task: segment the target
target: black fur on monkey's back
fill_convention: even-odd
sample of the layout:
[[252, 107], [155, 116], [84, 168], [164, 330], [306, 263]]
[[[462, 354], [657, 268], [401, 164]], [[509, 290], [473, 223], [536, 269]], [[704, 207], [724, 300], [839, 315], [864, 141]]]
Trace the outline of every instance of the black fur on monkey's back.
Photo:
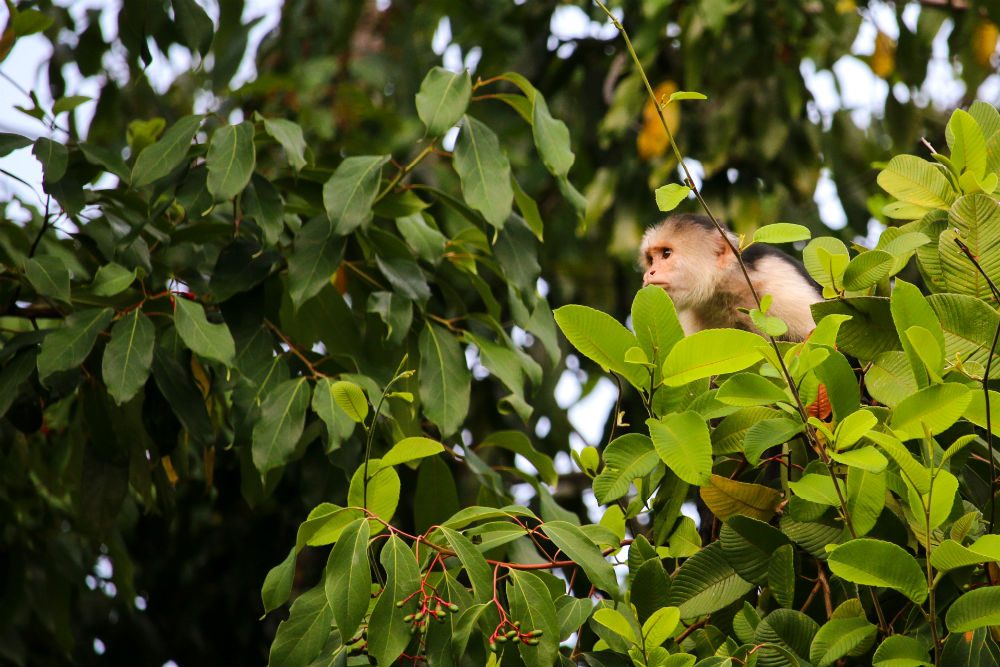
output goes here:
[[[773, 246], [760, 243], [755, 243], [740, 253], [742, 259], [749, 269], [755, 268], [757, 263], [765, 257], [773, 257], [781, 260], [794, 267], [797, 273], [819, 291], [823, 288], [809, 275], [804, 266], [798, 259]], [[679, 224], [690, 224], [698, 226], [713, 234], [719, 234], [716, 226], [708, 216], [699, 214], [680, 214], [673, 217]]]

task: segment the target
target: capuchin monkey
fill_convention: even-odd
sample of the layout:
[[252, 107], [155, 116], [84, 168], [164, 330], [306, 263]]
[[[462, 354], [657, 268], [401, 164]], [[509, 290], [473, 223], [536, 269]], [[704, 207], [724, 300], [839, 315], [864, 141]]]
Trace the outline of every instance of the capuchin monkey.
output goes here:
[[[640, 249], [640, 263], [644, 269], [644, 285], [657, 285], [666, 290], [674, 302], [681, 325], [687, 335], [709, 328], [728, 327], [754, 331], [750, 318], [737, 308], [754, 309], [756, 304], [735, 256], [710, 219], [702, 215], [673, 215], [645, 232]], [[768, 314], [781, 318], [789, 328], [783, 340], [803, 341], [816, 326], [809, 305], [823, 300], [817, 286], [799, 262], [774, 247], [754, 243], [741, 254], [759, 297], [771, 293], [773, 301]], [[738, 239], [727, 230], [727, 234], [737, 247]]]

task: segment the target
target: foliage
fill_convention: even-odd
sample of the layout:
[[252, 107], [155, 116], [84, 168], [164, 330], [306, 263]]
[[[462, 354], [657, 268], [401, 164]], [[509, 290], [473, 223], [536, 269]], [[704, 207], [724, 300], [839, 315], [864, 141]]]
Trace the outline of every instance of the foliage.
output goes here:
[[[975, 104], [948, 124], [949, 157], [893, 159], [879, 181], [897, 199], [883, 215], [914, 222], [884, 234], [878, 248], [852, 257], [841, 240], [820, 236], [805, 251], [806, 264], [830, 297], [811, 341], [794, 347], [752, 332], [718, 331], [684, 337], [663, 291], [632, 292], [631, 265], [593, 259], [631, 253], [633, 239], [656, 210], [688, 206], [694, 183], [665, 185], [680, 153], [667, 150], [667, 126], [702, 159], [709, 198], [740, 231], [780, 215], [808, 223], [761, 226], [754, 241], [793, 243], [819, 228], [812, 197], [823, 141], [849, 213], [881, 205], [881, 196], [854, 187], [858, 164], [886, 157], [890, 139], [906, 147], [938, 118], [934, 109], [893, 108], [893, 124], [863, 141], [840, 114], [826, 131], [809, 121], [799, 63], [807, 55], [823, 68], [848, 51], [860, 20], [852, 2], [817, 11], [794, 3], [638, 3], [626, 6], [627, 21], [640, 19], [634, 47], [688, 89], [727, 90], [720, 102], [663, 81], [667, 117], [643, 103], [639, 69], [607, 77], [609, 38], [579, 39], [574, 53], [554, 58], [545, 44], [554, 3], [428, 2], [414, 8], [289, 0], [279, 30], [260, 48], [257, 79], [231, 89], [251, 31], [239, 0], [223, 0], [212, 17], [195, 0], [128, 0], [117, 14], [118, 40], [103, 39], [99, 10], [83, 14], [44, 1], [11, 6], [0, 57], [34, 34], [57, 46], [48, 64], [50, 104], [31, 94], [22, 107], [47, 133], [0, 133], [0, 154], [29, 150], [43, 168], [43, 194], [6, 205], [0, 233], [0, 508], [5, 610], [0, 655], [13, 664], [215, 662], [303, 664], [393, 664], [403, 654], [435, 664], [618, 664], [665, 665], [866, 661], [929, 661], [931, 634], [940, 632], [943, 655], [988, 663], [996, 649], [985, 628], [997, 618], [981, 564], [1000, 560], [975, 508], [991, 507], [991, 454], [967, 424], [990, 427], [991, 403], [979, 390], [995, 326], [991, 210], [997, 184], [991, 107]], [[580, 353], [621, 380], [634, 428], [616, 413], [607, 446], [572, 452], [581, 474], [559, 475], [554, 457], [566, 449], [570, 426], [551, 389], [566, 365], [557, 325]], [[442, 69], [426, 45], [446, 14], [463, 43], [483, 46], [478, 77]], [[176, 49], [195, 58], [162, 92], [153, 90], [144, 68]], [[920, 56], [887, 64], [883, 39], [877, 70], [912, 89], [924, 82]], [[930, 9], [900, 43], [921, 52], [946, 14]], [[599, 523], [582, 521], [581, 484], [588, 476], [605, 513]], [[900, 280], [887, 288], [915, 254], [932, 297]], [[720, 521], [697, 525], [679, 510], [695, 494]], [[96, 100], [77, 94], [65, 72], [101, 77]], [[751, 314], [765, 335], [781, 333], [764, 302]], [[746, 30], [778, 15], [787, 29], [750, 39]], [[845, 352], [868, 365], [862, 394]], [[962, 73], [973, 87], [989, 68], [972, 60]], [[531, 508], [514, 503], [514, 483], [532, 487]], [[971, 11], [960, 18], [958, 36], [985, 22]], [[833, 412], [806, 418], [821, 392]], [[77, 109], [96, 105], [93, 122], [81, 129]], [[631, 302], [632, 330], [619, 324]]]

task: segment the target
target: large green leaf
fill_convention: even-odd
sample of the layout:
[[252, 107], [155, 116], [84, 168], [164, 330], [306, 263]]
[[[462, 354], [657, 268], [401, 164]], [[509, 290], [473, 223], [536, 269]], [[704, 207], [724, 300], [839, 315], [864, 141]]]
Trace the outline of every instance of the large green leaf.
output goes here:
[[62, 259], [50, 255], [42, 255], [37, 257], [29, 258], [25, 264], [25, 274], [34, 289], [41, 295], [51, 297], [64, 303], [70, 303], [70, 274]]
[[795, 565], [795, 547], [789, 543], [776, 548], [767, 564], [767, 585], [775, 599], [782, 607], [790, 608], [794, 605], [796, 576]]
[[392, 534], [382, 548], [379, 559], [386, 574], [386, 581], [371, 614], [368, 626], [368, 651], [380, 665], [392, 665], [411, 641], [410, 626], [403, 621], [403, 617], [418, 611], [419, 594], [402, 605], [397, 604], [420, 588], [420, 570], [413, 552], [398, 536]]
[[762, 357], [757, 348], [766, 345], [765, 340], [755, 333], [730, 329], [708, 329], [696, 333], [681, 340], [672, 348], [663, 366], [664, 383], [670, 386], [678, 386], [697, 379], [725, 373], [730, 373], [742, 370], [760, 361]]
[[381, 459], [381, 466], [393, 466], [431, 456], [445, 451], [444, 446], [440, 443], [425, 437], [418, 436], [405, 438], [396, 443]]
[[204, 358], [220, 362], [228, 366], [232, 364], [235, 353], [235, 343], [226, 324], [215, 324], [208, 322], [203, 306], [199, 303], [180, 297], [175, 298], [175, 326], [181, 339], [190, 350]]
[[358, 519], [345, 528], [331, 551], [326, 567], [324, 588], [329, 606], [332, 610], [334, 621], [343, 638], [348, 639], [354, 636], [367, 612], [371, 593], [372, 576], [368, 560], [369, 525], [367, 519]]
[[743, 445], [744, 453], [748, 461], [753, 465], [758, 465], [764, 452], [770, 448], [788, 442], [804, 431], [805, 425], [796, 419], [781, 417], [773, 419], [765, 419], [755, 423], [747, 429]]
[[918, 389], [916, 380], [908, 358], [904, 352], [896, 351], [882, 353], [875, 357], [865, 375], [865, 385], [872, 397], [887, 406], [894, 407], [907, 397], [915, 393]]
[[944, 174], [931, 163], [912, 155], [898, 155], [890, 160], [887, 166], [878, 174], [877, 183], [891, 195], [902, 201], [927, 208], [948, 208], [955, 199], [955, 193]]
[[259, 472], [263, 473], [286, 464], [295, 453], [295, 448], [303, 432], [306, 411], [310, 403], [311, 387], [305, 378], [285, 380], [272, 389], [264, 400], [261, 406], [260, 416], [253, 428], [252, 444], [253, 462]]
[[672, 347], [685, 336], [677, 316], [675, 306], [666, 291], [659, 287], [650, 285], [639, 290], [633, 300], [631, 308], [632, 324], [636, 339], [650, 362], [656, 365], [657, 376], [654, 380], [659, 381], [658, 373]]
[[649, 375], [642, 367], [626, 363], [625, 356], [628, 350], [639, 345], [637, 338], [615, 319], [605, 313], [585, 306], [575, 305], [566, 305], [554, 311], [554, 317], [560, 329], [569, 341], [582, 354], [595, 362], [607, 371], [613, 371], [623, 376], [637, 389], [649, 389]]
[[170, 174], [186, 157], [192, 141], [201, 124], [203, 115], [189, 115], [181, 118], [168, 129], [157, 142], [139, 152], [131, 173], [131, 187], [142, 187]]
[[570, 146], [570, 131], [564, 122], [553, 117], [550, 112], [543, 96], [536, 92], [533, 98], [532, 111], [532, 131], [535, 144], [543, 163], [551, 174], [557, 177], [566, 177], [575, 159]]
[[957, 173], [968, 171], [981, 179], [986, 175], [987, 163], [986, 141], [982, 130], [972, 115], [961, 109], [955, 109], [947, 125], [946, 139], [951, 150], [951, 162]]
[[145, 384], [149, 375], [153, 357], [155, 334], [155, 328], [151, 321], [138, 307], [121, 318], [111, 329], [111, 338], [104, 352], [102, 364], [102, 376], [112, 398], [120, 405], [130, 400]]
[[330, 280], [342, 262], [345, 249], [345, 242], [343, 238], [333, 236], [330, 222], [319, 216], [303, 225], [296, 234], [292, 251], [288, 259], [288, 289], [294, 305], [298, 308], [321, 291]]
[[308, 164], [305, 157], [306, 145], [301, 127], [296, 122], [281, 118], [263, 118], [264, 129], [270, 136], [280, 143], [285, 152], [288, 162], [297, 172]]
[[927, 583], [922, 570], [912, 555], [899, 546], [885, 541], [866, 538], [858, 538], [840, 545], [829, 555], [828, 562], [832, 572], [845, 580], [860, 584], [892, 588], [899, 591], [918, 604], [922, 603], [928, 596]]
[[893, 635], [885, 639], [875, 652], [873, 656], [873, 667], [932, 667], [928, 654], [928, 645], [914, 638], [903, 635]]
[[256, 152], [254, 144], [254, 127], [252, 122], [245, 121], [236, 125], [221, 127], [213, 133], [206, 158], [208, 172], [207, 189], [217, 200], [229, 200], [242, 192], [249, 182], [256, 164]]
[[944, 337], [945, 348], [944, 353], [945, 358], [951, 360], [958, 356], [964, 361], [974, 361], [984, 365], [992, 339], [998, 324], [998, 314], [987, 302], [971, 296], [955, 294], [933, 294], [926, 299], [939, 318]]
[[964, 385], [956, 383], [946, 383], [928, 387], [902, 400], [893, 411], [889, 424], [893, 431], [900, 439], [905, 440], [925, 437], [925, 428], [933, 435], [939, 434], [954, 424], [962, 415], [972, 398], [972, 391]]
[[434, 67], [425, 76], [416, 97], [416, 112], [427, 129], [427, 134], [433, 137], [441, 136], [458, 122], [467, 109], [471, 94], [471, 80], [467, 69], [459, 73], [448, 71], [441, 67]]
[[542, 529], [555, 545], [581, 568], [593, 584], [616, 599], [620, 597], [620, 591], [613, 567], [605, 558], [600, 549], [579, 527], [564, 521], [548, 521], [543, 524]]
[[[360, 464], [351, 479], [348, 495], [348, 504], [353, 507], [364, 507], [372, 514], [378, 517], [382, 522], [387, 523], [391, 521], [399, 504], [401, 488], [401, 483], [398, 474], [392, 466], [382, 466], [380, 459], [370, 459], [367, 468], [368, 483], [365, 484], [365, 463]], [[380, 522], [375, 522], [376, 532], [382, 529]]]
[[960, 633], [986, 626], [1000, 625], [1000, 587], [990, 586], [969, 591], [960, 596], [949, 608], [946, 615], [946, 623], [949, 630], [954, 633]]
[[938, 246], [941, 268], [948, 291], [984, 299], [992, 300], [991, 293], [985, 279], [955, 243], [956, 237], [967, 245], [971, 254], [976, 258], [986, 275], [996, 284], [1000, 284], [1000, 207], [992, 196], [982, 194], [972, 194], [959, 198], [949, 210], [948, 227], [939, 237]]
[[852, 520], [852, 524], [856, 535], [860, 537], [866, 535], [873, 528], [885, 505], [885, 496], [887, 487], [886, 474], [882, 472], [874, 472], [856, 467], [848, 468], [846, 491], [847, 508]]
[[604, 467], [599, 475], [593, 480], [593, 489], [598, 502], [606, 504], [625, 496], [633, 480], [644, 476], [652, 472], [661, 460], [650, 438], [638, 433], [630, 433], [615, 439], [606, 447], [603, 453]]
[[429, 419], [438, 425], [442, 436], [447, 437], [456, 432], [463, 422], [468, 412], [471, 386], [471, 376], [462, 350], [456, 338], [446, 330], [429, 322], [420, 334], [419, 341], [420, 361], [418, 375], [420, 379], [420, 397], [425, 413]]
[[1000, 535], [987, 534], [982, 536], [973, 543], [967, 547], [952, 539], [943, 540], [933, 551], [931, 555], [931, 564], [936, 570], [946, 571], [978, 564], [991, 562], [995, 563], [1000, 562]]
[[779, 402], [791, 402], [785, 390], [763, 376], [753, 373], [739, 373], [727, 379], [719, 388], [716, 399], [722, 403], [744, 407], [758, 405], [767, 405]]
[[818, 667], [828, 667], [844, 656], [854, 655], [860, 650], [867, 650], [874, 640], [879, 629], [862, 617], [852, 617], [850, 618], [834, 618], [830, 620], [821, 627], [814, 637], [811, 646], [809, 656], [810, 661]]
[[529, 645], [523, 642], [518, 644], [518, 651], [523, 665], [527, 667], [549, 667], [554, 663], [558, 654], [560, 627], [554, 603], [549, 590], [539, 576], [527, 571], [511, 570], [507, 590], [512, 618], [521, 622], [521, 632], [542, 631], [537, 645]]
[[[928, 371], [934, 379], [940, 377], [944, 348], [944, 336], [939, 322], [932, 308], [917, 287], [900, 279], [896, 279], [889, 306], [904, 351], [907, 355], [919, 386], [925, 386], [928, 382]], [[933, 363], [929, 368], [927, 363], [931, 359]]]
[[523, 432], [510, 430], [493, 432], [485, 438], [479, 447], [499, 447], [523, 456], [538, 472], [539, 478], [547, 484], [554, 486], [558, 483], [558, 474], [555, 469], [554, 463], [551, 457], [535, 448], [530, 439]]
[[280, 623], [271, 646], [268, 664], [277, 667], [306, 667], [318, 656], [330, 634], [333, 615], [323, 587], [316, 587], [300, 595], [292, 604], [288, 618]]
[[377, 156], [352, 156], [343, 160], [323, 187], [323, 201], [327, 215], [333, 226], [334, 233], [343, 236], [368, 223], [373, 215], [372, 208], [378, 193], [383, 165], [390, 159], [386, 154]]
[[65, 326], [48, 333], [43, 342], [37, 360], [39, 380], [43, 380], [54, 372], [71, 369], [83, 363], [96, 341], [98, 336], [110, 323], [115, 312], [108, 308], [96, 308], [78, 311], [66, 319]]
[[692, 485], [703, 486], [709, 482], [712, 470], [712, 447], [710, 435], [704, 419], [697, 412], [688, 411], [680, 413], [671, 413], [660, 419], [649, 419], [646, 423], [654, 446], [659, 456], [680, 479]]
[[492, 570], [482, 555], [475, 547], [470, 540], [460, 533], [447, 527], [442, 526], [438, 529], [447, 541], [452, 550], [457, 556], [466, 572], [473, 589], [475, 599], [480, 602], [488, 602], [492, 600], [494, 579]]
[[312, 409], [324, 422], [327, 428], [330, 446], [338, 445], [348, 438], [354, 430], [356, 422], [339, 406], [334, 398], [331, 381], [327, 378], [321, 378], [316, 384], [313, 394]]
[[852, 318], [841, 324], [836, 340], [837, 348], [844, 353], [857, 357], [862, 360], [870, 361], [883, 352], [902, 349], [891, 315], [888, 299], [880, 297], [854, 297], [832, 300], [813, 304], [811, 308], [815, 319], [820, 322], [826, 317], [832, 315], [846, 315]]
[[740, 577], [726, 559], [721, 544], [715, 542], [687, 559], [674, 577], [669, 600], [669, 605], [679, 607], [681, 618], [689, 619], [712, 613], [727, 606], [747, 593], [753, 588], [753, 584]]
[[888, 276], [893, 266], [893, 257], [889, 253], [879, 250], [874, 250], [857, 255], [849, 262], [845, 270], [843, 278], [845, 289], [853, 291], [866, 290]]
[[782, 666], [793, 666], [797, 667], [798, 663], [790, 657], [795, 656], [804, 661], [808, 656], [811, 643], [818, 630], [818, 626], [814, 620], [802, 613], [791, 609], [777, 609], [764, 617], [755, 629], [754, 643], [764, 645], [759, 652], [758, 665], [771, 667]]
[[510, 164], [494, 132], [486, 125], [473, 117], [466, 115], [455, 147], [453, 165], [460, 178], [464, 199], [472, 208], [482, 213], [487, 222], [497, 228], [502, 228], [512, 212], [513, 192], [510, 182]]
[[762, 584], [767, 580], [769, 562], [774, 552], [782, 546], [790, 544], [790, 540], [777, 529], [767, 523], [742, 515], [734, 515], [728, 519], [721, 529], [719, 540], [727, 561], [742, 578], [753, 583]]

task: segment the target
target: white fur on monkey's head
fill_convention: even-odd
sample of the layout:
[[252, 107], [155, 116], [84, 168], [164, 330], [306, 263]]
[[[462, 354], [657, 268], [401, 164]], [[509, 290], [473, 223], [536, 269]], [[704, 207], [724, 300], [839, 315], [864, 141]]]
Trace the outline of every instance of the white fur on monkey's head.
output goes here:
[[[678, 309], [707, 302], [718, 290], [719, 282], [725, 279], [736, 260], [731, 250], [712, 221], [704, 216], [684, 214], [670, 217], [647, 230], [644, 235], [640, 246], [639, 261], [644, 270], [644, 285], [658, 285], [669, 293]], [[727, 230], [727, 235], [736, 244], [737, 238]]]

